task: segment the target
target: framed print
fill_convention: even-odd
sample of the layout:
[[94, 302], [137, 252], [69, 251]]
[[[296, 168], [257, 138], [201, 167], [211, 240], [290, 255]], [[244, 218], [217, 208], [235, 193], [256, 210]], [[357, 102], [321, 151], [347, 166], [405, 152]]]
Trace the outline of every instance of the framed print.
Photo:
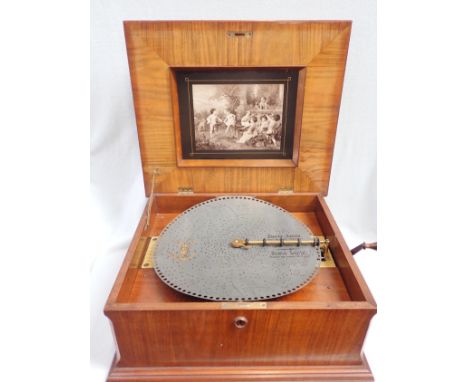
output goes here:
[[293, 168], [297, 163], [298, 140], [300, 125], [300, 115], [302, 104], [301, 84], [304, 68], [256, 68], [204, 69], [173, 69], [173, 75], [177, 96], [173, 101], [177, 104], [176, 127], [176, 143], [179, 156], [178, 164], [184, 166], [237, 166], [240, 162], [243, 167], [250, 165], [260, 166], [288, 166]]

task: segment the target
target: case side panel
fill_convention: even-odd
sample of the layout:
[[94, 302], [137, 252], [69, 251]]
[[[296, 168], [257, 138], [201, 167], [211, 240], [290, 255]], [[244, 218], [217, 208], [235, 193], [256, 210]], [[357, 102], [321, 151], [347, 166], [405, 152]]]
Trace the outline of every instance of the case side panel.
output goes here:
[[[226, 366], [272, 366], [276, 365], [289, 366], [312, 365], [358, 365], [362, 362], [361, 357], [363, 342], [373, 313], [366, 309], [342, 310], [325, 309], [321, 310], [242, 310], [154, 311], [112, 312], [109, 316], [113, 323], [121, 357], [117, 366], [125, 367]], [[240, 329], [234, 325], [235, 318], [240, 316], [245, 317], [247, 325]]]
[[335, 262], [341, 273], [349, 292], [350, 296], [357, 301], [366, 301], [376, 307], [375, 301], [344, 239], [323, 197], [319, 195], [318, 200], [318, 208], [316, 212], [317, 217], [321, 225], [325, 236], [330, 239], [330, 245], [334, 258]]
[[[135, 261], [134, 256], [138, 248], [141, 244], [140, 240], [146, 224], [146, 212], [149, 204], [147, 203], [130, 245], [122, 264], [110, 294], [106, 303], [105, 310], [106, 315], [112, 305], [118, 302], [119, 298], [128, 293], [131, 292], [125, 288], [132, 284], [128, 279], [132, 277], [132, 273], [127, 271], [132, 267], [132, 262]], [[133, 277], [137, 274], [134, 272]]]

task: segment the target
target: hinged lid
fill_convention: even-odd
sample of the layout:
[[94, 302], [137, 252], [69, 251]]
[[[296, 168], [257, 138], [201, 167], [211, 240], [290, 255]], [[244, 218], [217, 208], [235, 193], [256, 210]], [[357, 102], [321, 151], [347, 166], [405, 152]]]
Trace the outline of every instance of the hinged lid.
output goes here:
[[[158, 167], [160, 174], [157, 178], [157, 192], [178, 192], [187, 188], [196, 193], [208, 192], [235, 193], [277, 192], [281, 189], [296, 192], [315, 192], [327, 195], [345, 66], [351, 29], [351, 21], [288, 21], [274, 22], [186, 21], [169, 22], [153, 21], [128, 21], [124, 23], [145, 186], [146, 194], [150, 195], [153, 171]], [[305, 68], [305, 80], [303, 84], [303, 110], [302, 115], [296, 115], [296, 121], [303, 121], [300, 133], [297, 167], [264, 167], [271, 164], [258, 159], [258, 167], [246, 167], [241, 160], [235, 163], [237, 167], [177, 167], [175, 123], [171, 90], [171, 68], [185, 68], [279, 67], [294, 67]]]

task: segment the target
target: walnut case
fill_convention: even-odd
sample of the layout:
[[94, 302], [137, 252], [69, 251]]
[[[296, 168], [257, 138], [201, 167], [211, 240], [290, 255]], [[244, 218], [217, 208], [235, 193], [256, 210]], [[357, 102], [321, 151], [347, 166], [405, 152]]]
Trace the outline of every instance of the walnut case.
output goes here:
[[[324, 199], [328, 189], [346, 59], [351, 30], [351, 21], [250, 22], [184, 21], [165, 22], [153, 21], [129, 21], [124, 24], [146, 193], [149, 199], [105, 307], [105, 314], [111, 321], [116, 341], [117, 353], [107, 381], [293, 381], [370, 381], [374, 378], [361, 351], [371, 318], [376, 314], [376, 304], [342, 236]], [[150, 238], [157, 235], [176, 216], [193, 205], [221, 194], [253, 195], [282, 207], [309, 226], [314, 234], [327, 236], [335, 266], [321, 269], [316, 277], [305, 287], [295, 293], [262, 303], [226, 302], [208, 302], [181, 294], [165, 285], [151, 268], [142, 267]], [[295, 163], [281, 163], [277, 161], [240, 159], [227, 164], [220, 160], [201, 160], [194, 166], [182, 160], [178, 145], [178, 107], [174, 102], [173, 68], [189, 68], [276, 67], [300, 67], [303, 74], [301, 107], [297, 111], [300, 122]], [[249, 321], [243, 328], [237, 328], [234, 321], [240, 315]]]

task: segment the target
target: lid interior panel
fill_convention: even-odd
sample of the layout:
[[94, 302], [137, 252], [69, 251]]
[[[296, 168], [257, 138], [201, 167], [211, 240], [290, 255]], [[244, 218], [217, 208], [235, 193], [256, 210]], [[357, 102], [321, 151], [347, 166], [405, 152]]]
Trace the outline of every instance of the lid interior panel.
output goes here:
[[[190, 188], [195, 192], [276, 192], [280, 189], [290, 189], [296, 192], [316, 192], [326, 195], [328, 190], [345, 67], [351, 29], [351, 21], [228, 22], [214, 21], [126, 21], [124, 24], [146, 194], [151, 192], [153, 173], [157, 167], [160, 174], [156, 179], [156, 192], [176, 192], [181, 188]], [[305, 79], [303, 93], [302, 127], [300, 133], [299, 155], [296, 167], [264, 167], [261, 162], [255, 167], [246, 167], [240, 160], [234, 168], [221, 167], [213, 168], [208, 164], [204, 167], [190, 168], [177, 166], [175, 122], [172, 69], [181, 67], [202, 68], [262, 67], [305, 67]], [[251, 38], [228, 37], [230, 31], [251, 31]]]

